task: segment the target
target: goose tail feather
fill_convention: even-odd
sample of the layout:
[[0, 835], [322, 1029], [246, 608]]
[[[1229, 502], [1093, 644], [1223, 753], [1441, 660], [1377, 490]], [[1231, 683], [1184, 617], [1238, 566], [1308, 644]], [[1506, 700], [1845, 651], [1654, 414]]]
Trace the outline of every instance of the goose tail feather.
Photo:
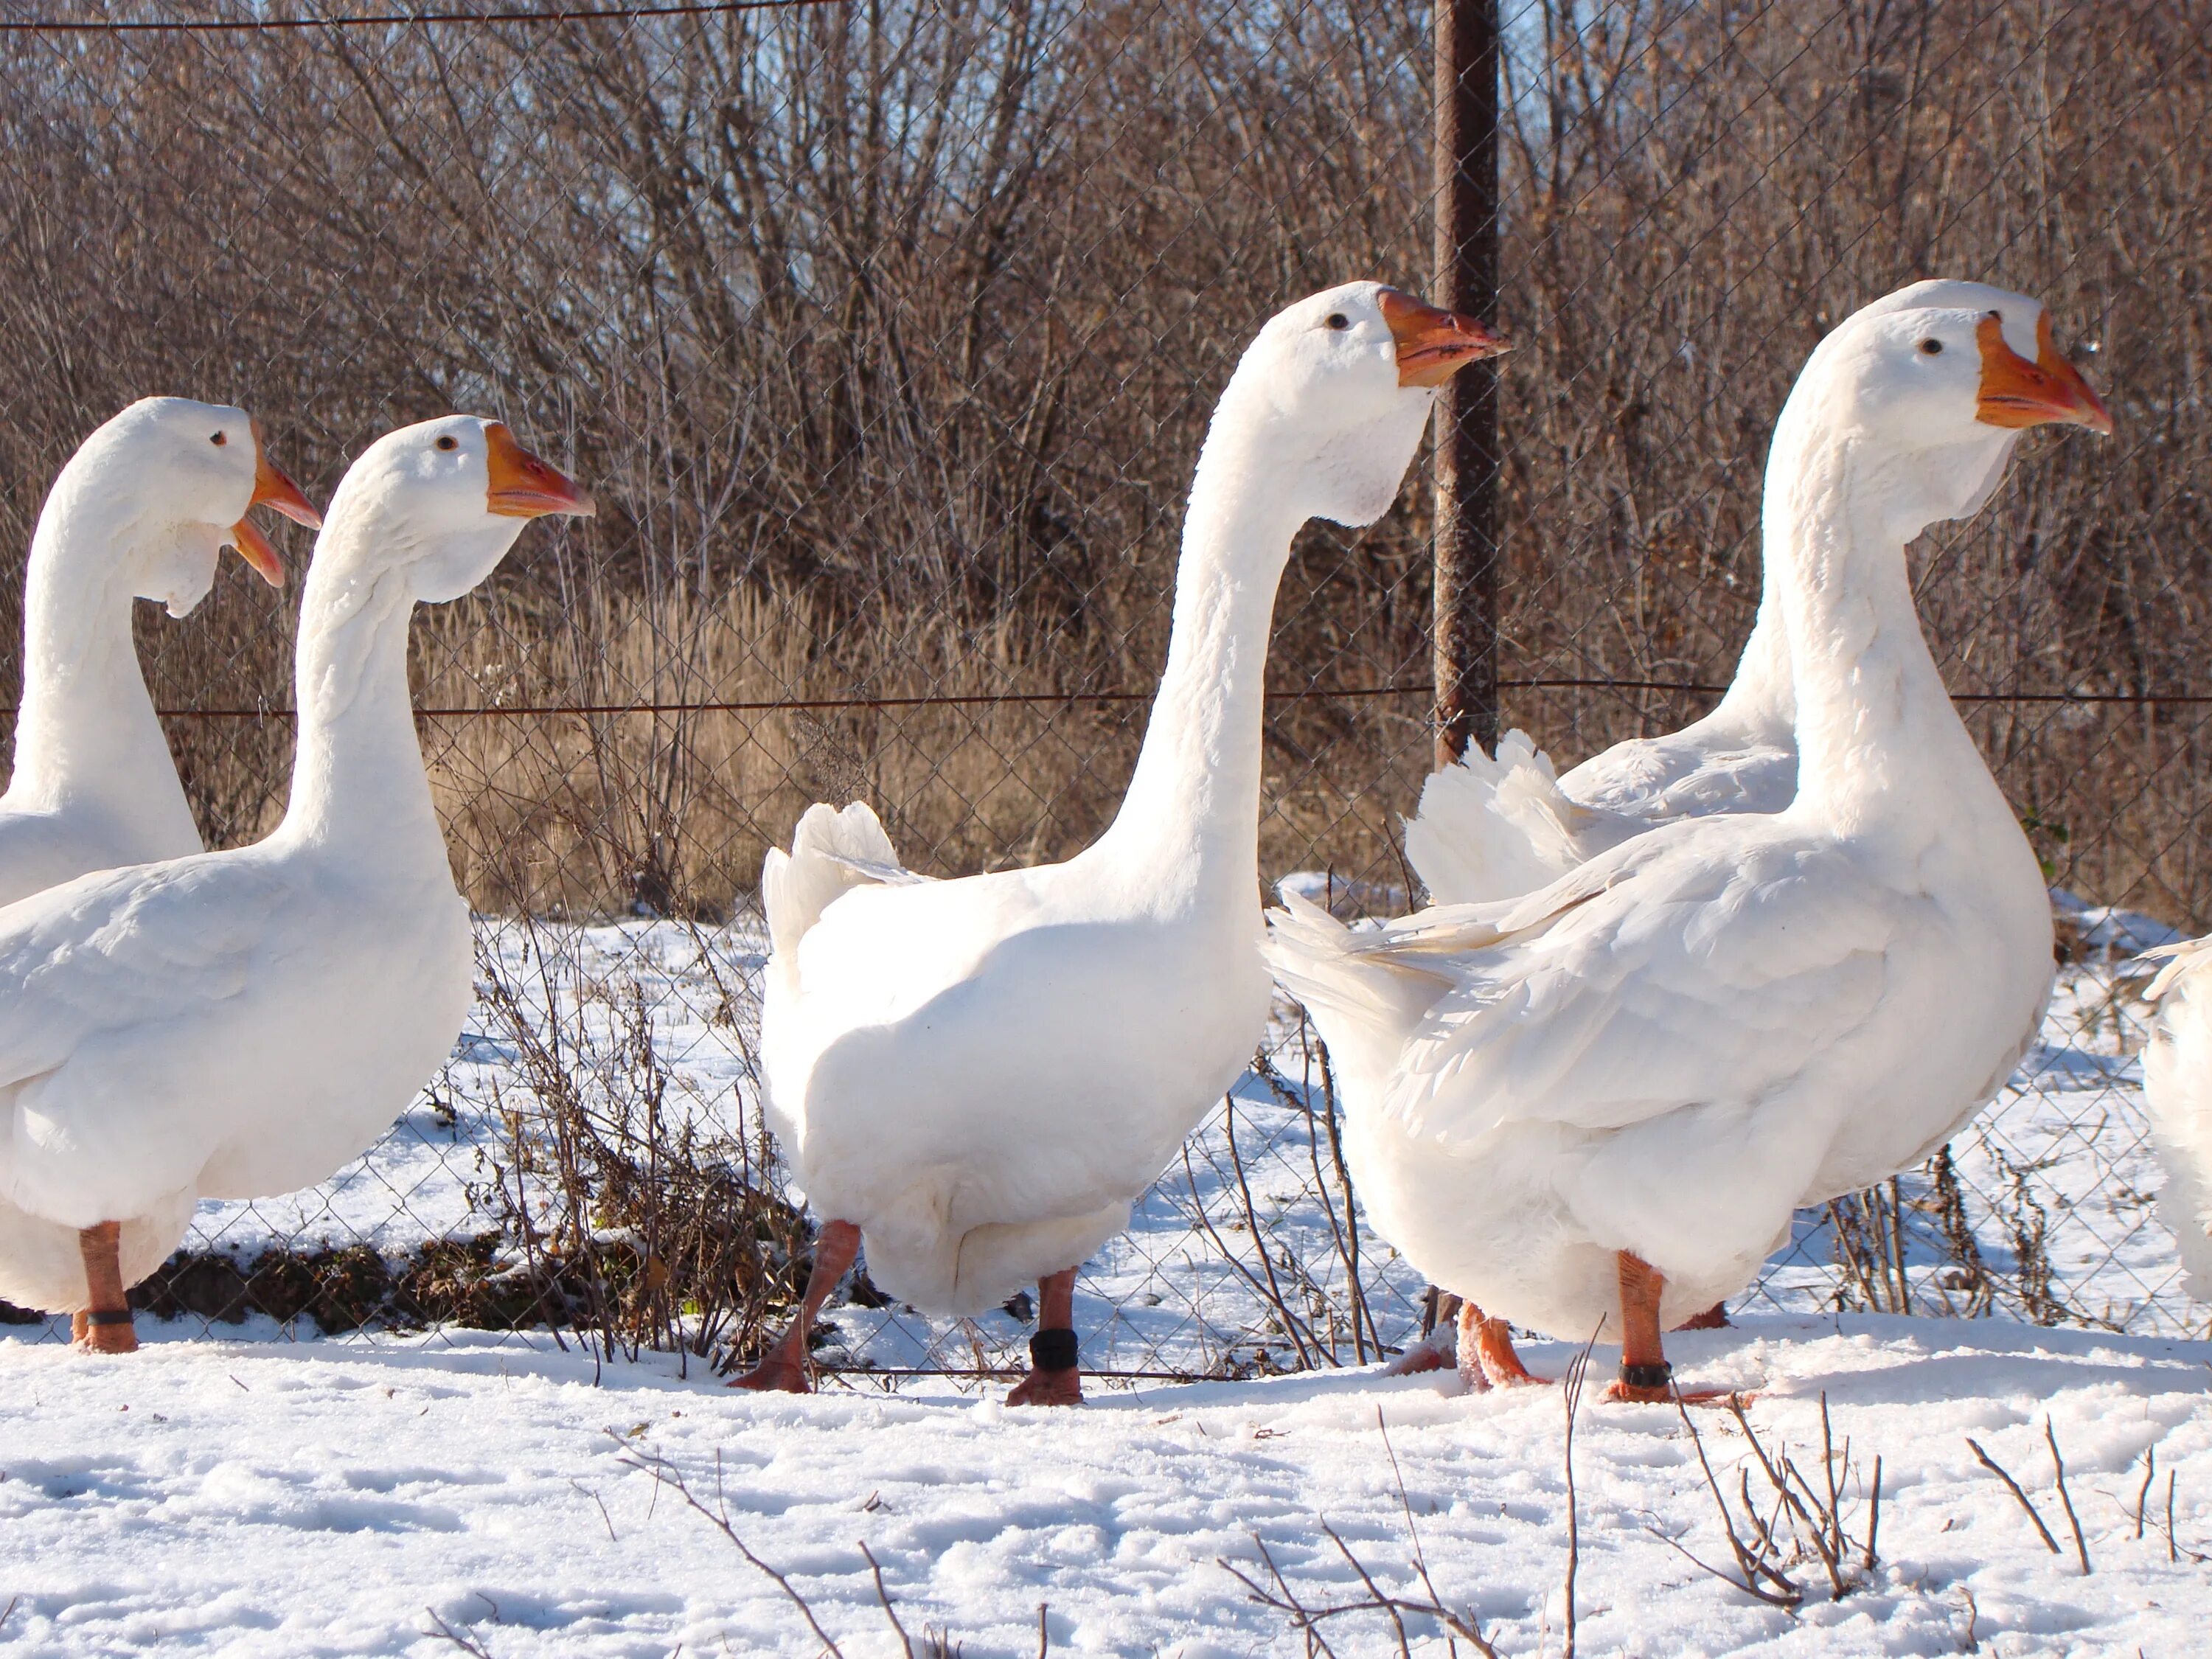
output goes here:
[[1334, 1072], [1346, 1100], [1359, 1103], [1378, 1100], [1404, 1048], [1449, 981], [1397, 959], [1372, 932], [1354, 932], [1321, 907], [1287, 891], [1281, 895], [1285, 908], [1267, 913], [1267, 959], [1278, 981], [1304, 1006], [1328, 1049]]
[[774, 951], [781, 957], [791, 953], [830, 903], [851, 888], [865, 884], [891, 884], [899, 878], [917, 879], [904, 871], [878, 818], [866, 804], [855, 801], [839, 810], [818, 802], [807, 810], [794, 830], [790, 852], [771, 848], [765, 858], [762, 879], [762, 897]]
[[1492, 902], [1516, 896], [1547, 885], [1586, 857], [1578, 840], [1577, 820], [1588, 813], [1559, 789], [1553, 762], [1517, 728], [1501, 736], [1493, 756], [1471, 744], [1462, 759], [1430, 774], [1415, 813], [1403, 826], [1407, 855], [1435, 904]]

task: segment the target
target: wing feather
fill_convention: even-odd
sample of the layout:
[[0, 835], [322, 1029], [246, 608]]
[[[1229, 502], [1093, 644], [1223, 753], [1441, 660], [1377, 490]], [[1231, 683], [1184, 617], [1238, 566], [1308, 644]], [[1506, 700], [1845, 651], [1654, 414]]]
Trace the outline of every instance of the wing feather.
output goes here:
[[1455, 989], [1435, 1002], [1411, 1041], [1383, 1108], [1413, 1133], [1463, 1150], [1509, 1123], [1546, 1123], [1588, 1130], [1622, 1128], [1684, 1108], [1755, 1104], [1792, 1081], [1810, 1055], [1866, 1019], [1879, 1000], [1899, 919], [1841, 852], [1775, 839], [1716, 860], [1710, 820], [1649, 836], [1497, 916], [1457, 918], [1457, 934], [1433, 927], [1401, 946], [1418, 959], [1450, 954]]
[[52, 1072], [104, 1032], [191, 1018], [238, 996], [246, 988], [256, 950], [284, 889], [274, 877], [232, 854], [219, 854], [89, 874], [0, 909], [0, 1087]]

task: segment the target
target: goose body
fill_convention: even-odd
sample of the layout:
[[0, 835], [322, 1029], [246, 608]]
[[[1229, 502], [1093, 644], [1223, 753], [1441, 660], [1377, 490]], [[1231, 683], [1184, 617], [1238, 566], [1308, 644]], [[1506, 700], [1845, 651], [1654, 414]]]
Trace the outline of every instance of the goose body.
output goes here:
[[466, 906], [455, 890], [417, 744], [405, 673], [409, 623], [416, 602], [453, 598], [488, 575], [529, 515], [589, 507], [495, 424], [454, 416], [389, 434], [359, 458], [339, 488], [305, 589], [297, 661], [300, 737], [289, 805], [279, 830], [258, 844], [87, 875], [0, 910], [0, 1297], [35, 1307], [85, 1312], [114, 1346], [130, 1346], [121, 1290], [161, 1261], [197, 1200], [280, 1194], [323, 1179], [380, 1135], [452, 1048], [471, 999], [472, 947]]
[[1144, 884], [1108, 844], [1061, 864], [944, 882], [859, 882], [813, 918], [785, 899], [794, 872], [849, 849], [888, 860], [890, 848], [872, 812], [858, 803], [838, 813], [817, 805], [801, 821], [788, 861], [763, 879], [775, 951], [763, 1021], [770, 1121], [812, 1206], [824, 1216], [865, 1218], [871, 1278], [886, 1293], [932, 1311], [973, 1315], [1021, 1286], [1081, 1261], [1126, 1226], [1130, 1204], [1164, 1169], [1200, 1114], [1236, 1080], [1265, 1027], [1271, 990], [1261, 955], [1256, 881], [1249, 895]]
[[1036, 1279], [1044, 1304], [1035, 1373], [1017, 1400], [1077, 1398], [1070, 1301], [1074, 1267], [1126, 1225], [1129, 1208], [1250, 1058], [1269, 1011], [1256, 878], [1263, 673], [1273, 598], [1296, 530], [1311, 516], [1365, 525], [1393, 501], [1443, 377], [1499, 347], [1481, 328], [1367, 283], [1313, 295], [1270, 320], [1243, 358], [1215, 413], [1190, 494], [1168, 659], [1134, 775], [1116, 819], [1097, 842], [1066, 863], [932, 883], [909, 877], [866, 806], [813, 807], [763, 870], [763, 894], [773, 940], [762, 1036], [770, 1120], [807, 1201], [826, 1220], [802, 1316], [747, 1382], [751, 1387], [805, 1388], [805, 1326], [865, 1234], [871, 1278], [884, 1291], [932, 1312], [974, 1313]]
[[[1660, 823], [1723, 813], [1778, 813], [1796, 792], [1798, 760], [1789, 637], [1771, 572], [1764, 574], [1758, 614], [1727, 693], [1710, 714], [1677, 732], [1622, 741], [1559, 775], [1550, 758], [1522, 730], [1506, 732], [1491, 757], [1473, 747], [1462, 760], [1431, 773], [1405, 830], [1406, 854], [1434, 904], [1481, 902], [1534, 892], [1589, 859]], [[1936, 279], [1912, 284], [1860, 310], [1861, 319], [1904, 310], [1947, 307], [1998, 312], [2027, 343], [2042, 309], [2034, 301], [1981, 283]], [[1972, 516], [2001, 482], [2007, 453], [2000, 447], [1978, 490], [1961, 503], [1960, 516]]]
[[2212, 937], [2164, 946], [2145, 954], [2161, 963], [2146, 994], [2155, 1008], [2150, 1039], [2142, 1054], [2145, 1091], [2153, 1137], [2166, 1178], [2156, 1200], [2160, 1217], [2175, 1237], [2189, 1290], [2200, 1300], [2212, 1301]]
[[240, 409], [163, 397], [134, 403], [91, 434], [61, 470], [43, 505], [26, 566], [24, 678], [9, 787], [0, 800], [0, 906], [93, 871], [197, 853], [202, 844], [140, 669], [131, 627], [137, 599], [157, 599], [177, 618], [189, 615], [211, 586], [221, 547], [230, 544], [272, 585], [283, 581], [283, 566], [246, 515], [260, 501], [305, 524], [320, 522], [311, 504], [267, 456], [256, 422]]
[[2039, 866], [1942, 686], [1912, 608], [1903, 547], [1929, 523], [1979, 507], [2020, 427], [2058, 419], [2110, 428], [2101, 404], [2034, 330], [1979, 307], [1887, 307], [1849, 319], [1816, 349], [1777, 424], [1763, 526], [1790, 648], [1800, 763], [1796, 795], [1781, 812], [1683, 818], [1625, 841], [1520, 899], [1440, 908], [1358, 933], [1303, 902], [1273, 917], [1272, 963], [1310, 1010], [1335, 1060], [1353, 1170], [1377, 1228], [1435, 1281], [1467, 1297], [1475, 1322], [1508, 1321], [1579, 1340], [1601, 1329], [1624, 1344], [1620, 1398], [1667, 1399], [1660, 1330], [1747, 1285], [1801, 1204], [1857, 1188], [1922, 1158], [1984, 1103], [2033, 1036], [2051, 980], [2051, 918]]

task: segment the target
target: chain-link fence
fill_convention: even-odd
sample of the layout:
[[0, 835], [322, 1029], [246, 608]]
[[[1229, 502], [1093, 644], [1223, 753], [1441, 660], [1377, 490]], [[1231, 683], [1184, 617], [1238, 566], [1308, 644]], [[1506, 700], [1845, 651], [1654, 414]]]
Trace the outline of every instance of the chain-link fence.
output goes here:
[[[915, 868], [944, 874], [1066, 855], [1103, 828], [1127, 776], [1164, 647], [1181, 501], [1212, 402], [1254, 327], [1288, 299], [1357, 275], [1425, 287], [1431, 208], [1431, 21], [1425, 8], [1304, 0], [835, 0], [317, 22], [307, 7], [161, 3], [7, 16], [0, 119], [0, 540], [21, 547], [53, 470], [98, 419], [151, 391], [245, 402], [319, 497], [377, 432], [453, 407], [500, 415], [593, 487], [598, 520], [533, 534], [486, 589], [418, 621], [414, 674], [425, 755], [480, 940], [481, 1003], [447, 1071], [380, 1147], [325, 1187], [277, 1202], [204, 1206], [187, 1251], [139, 1293], [183, 1327], [568, 1324], [613, 1341], [743, 1349], [781, 1315], [807, 1246], [759, 1132], [751, 1044], [764, 941], [752, 892], [762, 856], [812, 800], [869, 799]], [[2158, 1222], [2136, 1067], [2142, 1013], [2116, 966], [2136, 945], [2212, 921], [2208, 842], [2205, 362], [2212, 21], [2192, 7], [1937, 0], [1499, 0], [1498, 319], [1517, 342], [1499, 377], [1502, 714], [1565, 761], [1695, 717], [1726, 681], [1759, 594], [1758, 500], [1766, 432], [1807, 350], [1856, 305], [1921, 275], [1978, 276], [2041, 296], [2120, 422], [2112, 444], [2030, 439], [1997, 505], [1922, 544], [1917, 592], [1940, 662], [2063, 897], [2068, 959], [2041, 1048], [1945, 1160], [1805, 1222], [1753, 1294], [1784, 1306], [1980, 1310], [2147, 1332], [2200, 1328]], [[1103, 1369], [1178, 1376], [1355, 1361], [1407, 1339], [1423, 1288], [1361, 1223], [1317, 1054], [1287, 1010], [1269, 1050], [1087, 1273], [1079, 1324]], [[1322, 870], [1358, 908], [1401, 908], [1413, 890], [1395, 836], [1431, 761], [1431, 495], [1419, 466], [1398, 510], [1367, 532], [1306, 532], [1276, 607], [1261, 844], [1268, 876]], [[190, 621], [144, 620], [141, 652], [210, 846], [264, 834], [285, 799], [291, 603], [231, 571]], [[833, 1317], [831, 1357], [883, 1376], [993, 1370], [1027, 1335], [1026, 1310], [945, 1324], [884, 1304], [862, 1278]]]

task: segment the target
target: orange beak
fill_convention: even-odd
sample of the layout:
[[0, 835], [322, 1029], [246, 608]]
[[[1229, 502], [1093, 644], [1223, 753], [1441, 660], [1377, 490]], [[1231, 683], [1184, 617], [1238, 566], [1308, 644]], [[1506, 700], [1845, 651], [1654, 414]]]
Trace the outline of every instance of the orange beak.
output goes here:
[[592, 496], [552, 466], [521, 447], [503, 422], [487, 423], [488, 510], [495, 515], [528, 519], [556, 514], [590, 517], [596, 513]]
[[2004, 341], [2000, 318], [1993, 312], [1978, 325], [1977, 336], [1983, 367], [1976, 416], [1983, 422], [2007, 428], [2023, 428], [2047, 422], [2080, 423], [2103, 435], [2111, 435], [2114, 424], [2105, 404], [2077, 369], [2056, 351], [2048, 313], [2039, 317], [2038, 326], [2039, 360], [2030, 363]]
[[1384, 288], [1378, 297], [1383, 317], [1395, 343], [1401, 386], [1439, 386], [1468, 362], [1500, 355], [1510, 348], [1505, 339], [1476, 319], [1422, 302], [1396, 289]]
[[[319, 527], [322, 517], [301, 489], [270, 459], [258, 418], [252, 422], [252, 433], [256, 447], [256, 483], [247, 506], [267, 505], [287, 518], [308, 527]], [[231, 530], [231, 542], [244, 560], [272, 586], [283, 586], [287, 574], [276, 549], [249, 519], [242, 518]]]

